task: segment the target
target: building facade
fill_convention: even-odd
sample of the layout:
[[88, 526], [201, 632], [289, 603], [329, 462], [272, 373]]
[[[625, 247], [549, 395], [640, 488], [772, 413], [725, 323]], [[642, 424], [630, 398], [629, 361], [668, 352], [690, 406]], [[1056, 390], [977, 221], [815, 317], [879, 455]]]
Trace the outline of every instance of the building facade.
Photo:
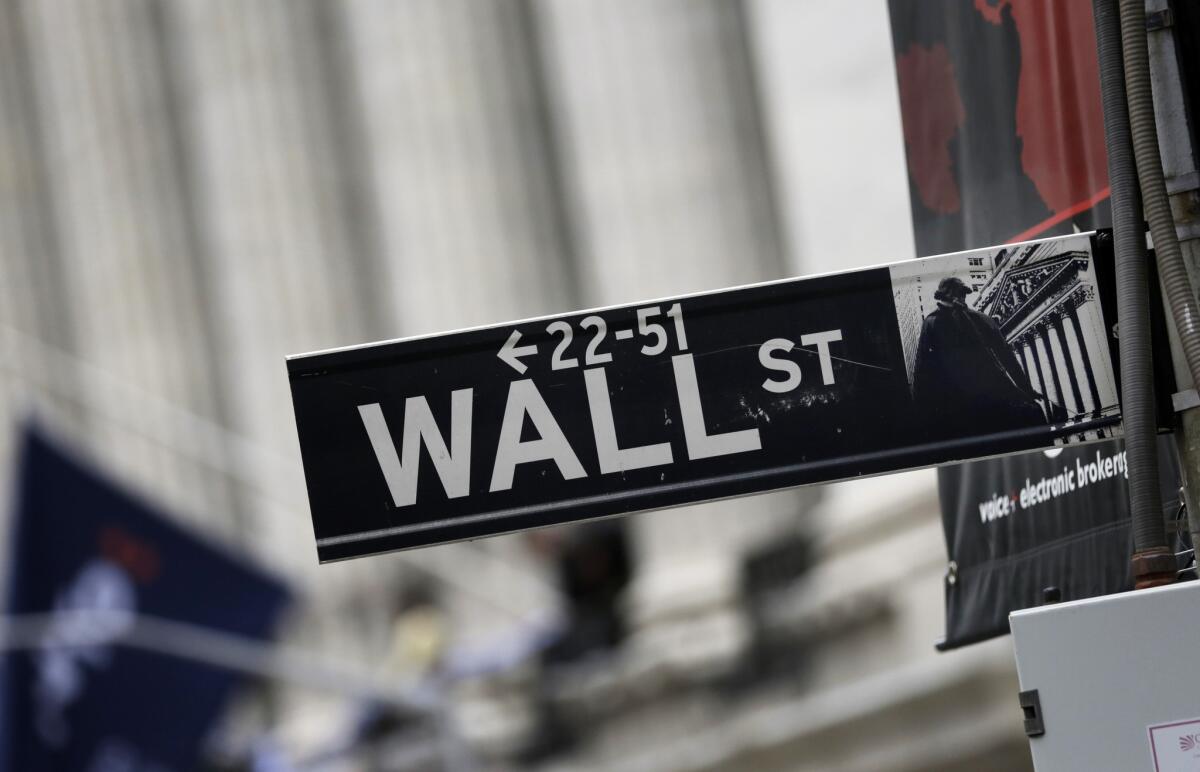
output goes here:
[[1118, 414], [1116, 386], [1109, 374], [1109, 351], [1098, 346], [1095, 341], [1108, 340], [1095, 291], [1094, 270], [1090, 254], [1084, 249], [1061, 251], [1048, 246], [1018, 246], [997, 252], [995, 271], [981, 293], [976, 309], [995, 318], [1034, 386], [1063, 408], [1067, 421]]
[[[284, 365], [287, 354], [787, 276], [901, 260], [912, 253], [886, 6], [863, 2], [849, 31], [841, 8], [776, 0], [272, 0], [250, 3], [221, 0], [0, 0], [0, 484], [8, 494], [12, 436], [31, 414], [102, 468], [202, 532], [284, 576], [303, 597], [280, 642], [399, 681], [434, 675], [446, 685], [450, 732], [486, 764], [584, 768], [1018, 769], [1027, 762], [1010, 656], [1001, 643], [968, 655], [936, 657], [944, 560], [931, 475], [796, 491], [634, 516], [623, 523], [633, 569], [617, 603], [625, 631], [620, 644], [560, 668], [544, 667], [538, 640], [570, 616], [556, 553], [534, 538], [515, 536], [317, 567]], [[1047, 269], [1031, 254], [1002, 265], [964, 266], [1034, 368], [1073, 357], [1041, 379], [1079, 415], [1105, 404], [1114, 385], [1094, 380], [1079, 342], [1095, 301], [1070, 293], [1070, 277], [1090, 268], [1067, 260], [1053, 297], [1017, 303], [1026, 273]], [[292, 759], [310, 758], [336, 744], [335, 726], [360, 709], [353, 700], [282, 682], [234, 707], [217, 743], [236, 755], [267, 735]], [[405, 768], [405, 742], [393, 741], [384, 767]], [[370, 766], [365, 750], [345, 752], [346, 768]], [[877, 228], [861, 227], [863, 200]], [[836, 26], [854, 45], [824, 33]]]

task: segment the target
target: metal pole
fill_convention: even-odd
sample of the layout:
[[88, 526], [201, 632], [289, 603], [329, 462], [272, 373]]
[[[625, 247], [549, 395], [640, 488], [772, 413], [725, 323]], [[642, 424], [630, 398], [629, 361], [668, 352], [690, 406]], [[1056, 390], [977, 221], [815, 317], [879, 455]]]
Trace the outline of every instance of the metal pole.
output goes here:
[[1159, 486], [1147, 260], [1140, 196], [1130, 132], [1118, 14], [1115, 0], [1093, 0], [1110, 183], [1115, 246], [1123, 423], [1127, 453], [1127, 472], [1134, 547], [1132, 569], [1136, 588], [1142, 589], [1175, 581], [1175, 558], [1167, 543]]
[[[1193, 144], [1193, 132], [1189, 131], [1188, 121], [1200, 116], [1200, 104], [1188, 104], [1188, 91], [1184, 88], [1180, 70], [1180, 37], [1196, 30], [1195, 12], [1177, 14], [1168, 0], [1146, 0], [1147, 55], [1154, 108], [1158, 121], [1157, 134], [1164, 184], [1175, 233], [1188, 280], [1188, 291], [1194, 299], [1200, 276], [1200, 172], [1197, 168], [1197, 149]], [[1167, 325], [1177, 385], [1175, 438], [1183, 477], [1183, 493], [1193, 545], [1200, 544], [1200, 398], [1196, 394], [1196, 385], [1188, 368], [1179, 336], [1174, 325]], [[1170, 319], [1171, 307], [1164, 292], [1164, 308]]]

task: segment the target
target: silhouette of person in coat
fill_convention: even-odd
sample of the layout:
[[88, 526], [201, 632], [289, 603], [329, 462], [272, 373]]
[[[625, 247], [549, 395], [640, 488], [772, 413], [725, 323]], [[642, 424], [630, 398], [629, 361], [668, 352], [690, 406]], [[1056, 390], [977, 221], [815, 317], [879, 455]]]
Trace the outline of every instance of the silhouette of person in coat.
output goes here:
[[944, 438], [1025, 428], [1047, 424], [1046, 416], [1037, 400], [1043, 397], [1033, 387], [994, 319], [967, 306], [965, 300], [972, 291], [959, 277], [947, 277], [940, 282], [935, 295], [938, 305], [924, 320], [919, 339], [913, 376], [913, 398], [934, 438]]

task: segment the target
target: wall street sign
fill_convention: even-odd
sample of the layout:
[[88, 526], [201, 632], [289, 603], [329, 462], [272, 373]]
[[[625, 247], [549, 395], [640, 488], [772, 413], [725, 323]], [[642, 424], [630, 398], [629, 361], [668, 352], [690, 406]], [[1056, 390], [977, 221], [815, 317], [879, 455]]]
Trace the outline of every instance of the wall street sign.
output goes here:
[[810, 278], [797, 279], [290, 357], [288, 367], [319, 556], [327, 561], [582, 520], [1113, 436], [1120, 416], [1112, 334], [1111, 253], [1105, 234], [1082, 234]]

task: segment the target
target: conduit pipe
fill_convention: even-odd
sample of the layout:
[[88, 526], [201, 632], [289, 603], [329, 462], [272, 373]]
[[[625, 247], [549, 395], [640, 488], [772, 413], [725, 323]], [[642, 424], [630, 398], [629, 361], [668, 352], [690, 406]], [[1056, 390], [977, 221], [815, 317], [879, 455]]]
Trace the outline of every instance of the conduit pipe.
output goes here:
[[1132, 142], [1139, 184], [1156, 254], [1160, 280], [1178, 332], [1187, 366], [1195, 386], [1200, 386], [1200, 312], [1182, 256], [1164, 180], [1154, 108], [1147, 43], [1147, 32], [1144, 0], [1120, 0], [1121, 44]]
[[1167, 544], [1159, 489], [1153, 370], [1146, 252], [1137, 173], [1132, 147], [1123, 62], [1121, 29], [1115, 0], [1093, 0], [1114, 227], [1123, 423], [1127, 454], [1128, 488], [1134, 540], [1133, 571], [1135, 587], [1142, 588], [1173, 582], [1175, 575], [1175, 559]]

